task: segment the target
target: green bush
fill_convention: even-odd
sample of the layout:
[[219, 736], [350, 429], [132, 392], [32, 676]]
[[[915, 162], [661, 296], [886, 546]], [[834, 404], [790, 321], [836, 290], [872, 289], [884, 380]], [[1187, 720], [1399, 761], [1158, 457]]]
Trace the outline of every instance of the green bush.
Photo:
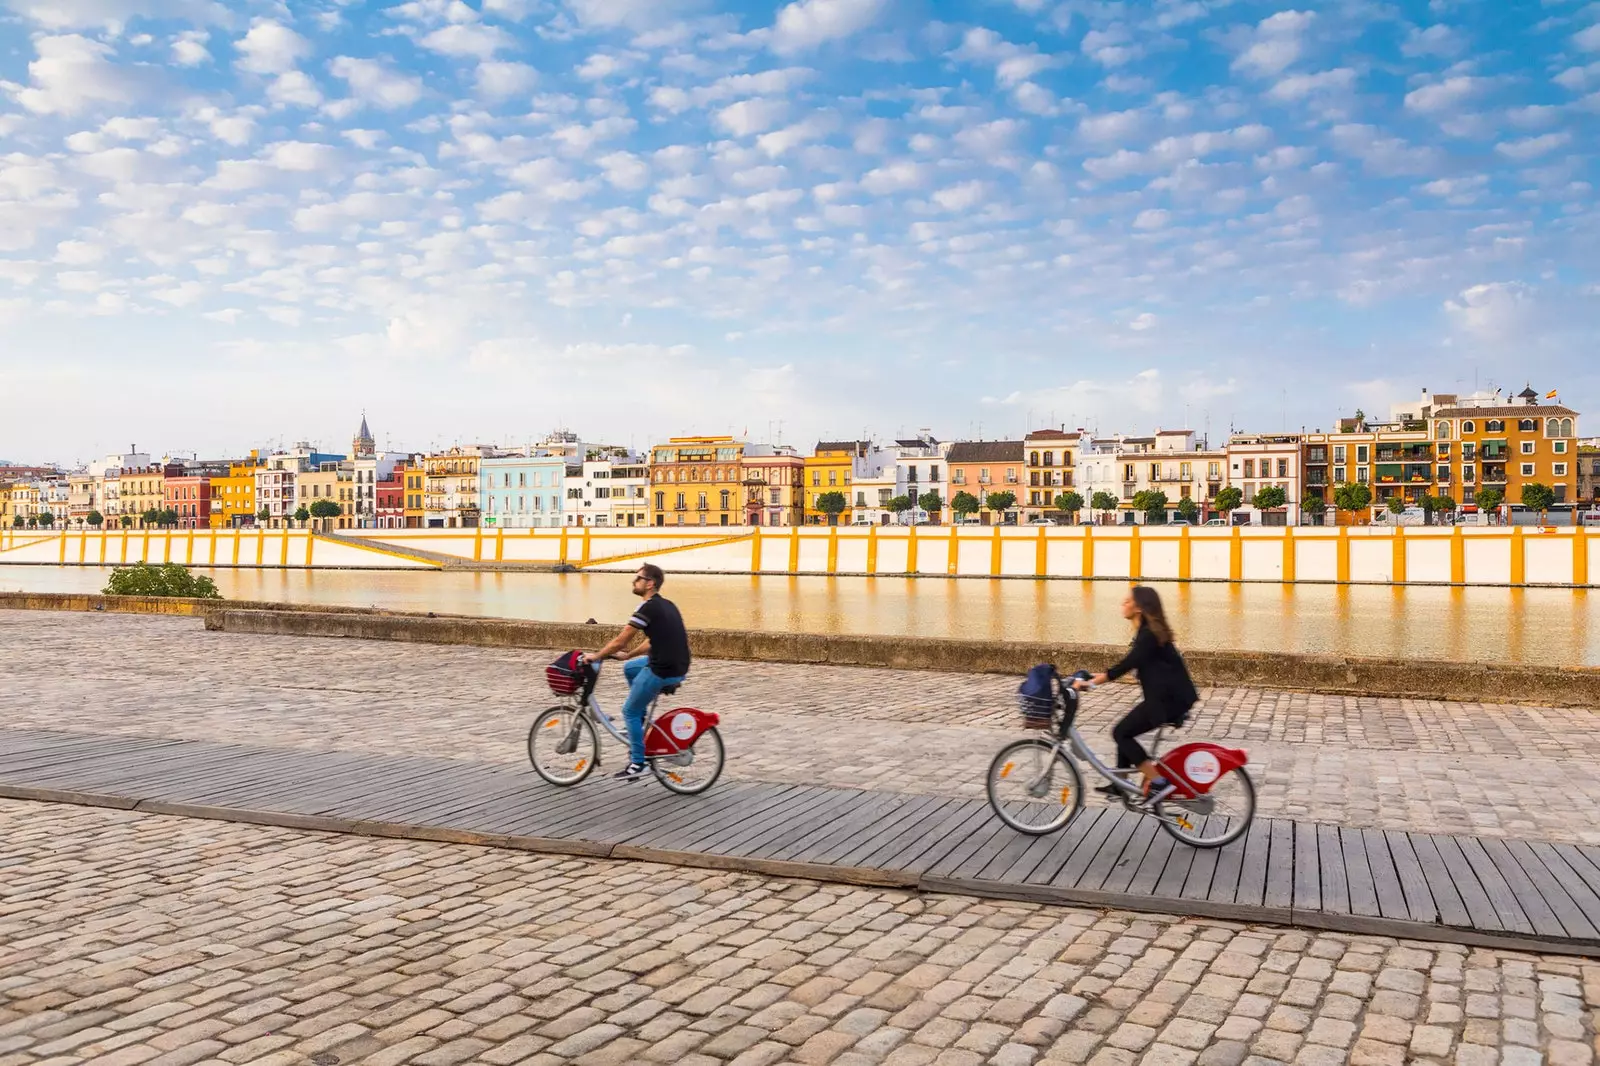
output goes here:
[[114, 569], [102, 593], [106, 595], [222, 599], [213, 581], [208, 577], [192, 575], [184, 565], [173, 563], [158, 565], [142, 563]]

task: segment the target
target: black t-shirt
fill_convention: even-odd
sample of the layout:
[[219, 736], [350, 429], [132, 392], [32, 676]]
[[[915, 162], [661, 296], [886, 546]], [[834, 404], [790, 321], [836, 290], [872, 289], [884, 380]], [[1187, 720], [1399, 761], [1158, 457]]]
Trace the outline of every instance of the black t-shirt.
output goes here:
[[672, 602], [657, 595], [644, 601], [630, 619], [628, 624], [642, 631], [650, 642], [649, 667], [659, 678], [674, 678], [687, 676], [691, 660], [686, 630], [680, 613]]

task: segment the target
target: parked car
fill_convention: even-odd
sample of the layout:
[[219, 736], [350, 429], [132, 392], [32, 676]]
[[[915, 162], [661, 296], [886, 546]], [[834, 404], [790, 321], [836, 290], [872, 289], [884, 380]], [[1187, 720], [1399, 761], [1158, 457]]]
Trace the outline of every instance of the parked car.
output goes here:
[[1045, 525], [1053, 525], [1057, 524], [1052, 519], [1042, 516], [1037, 515], [1029, 518], [1025, 524], [1030, 526]]
[[1229, 524], [1223, 517], [1213, 517], [1202, 523], [1205, 526], [1225, 526]]

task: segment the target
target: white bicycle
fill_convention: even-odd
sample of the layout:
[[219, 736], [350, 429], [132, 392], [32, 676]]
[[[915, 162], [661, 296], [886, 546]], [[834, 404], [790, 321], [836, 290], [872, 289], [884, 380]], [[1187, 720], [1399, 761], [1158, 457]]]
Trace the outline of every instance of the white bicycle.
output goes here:
[[[564, 700], [540, 713], [529, 730], [527, 745], [530, 761], [538, 776], [553, 785], [568, 787], [582, 783], [601, 762], [601, 742], [596, 723], [626, 750], [629, 745], [626, 729], [605, 713], [593, 693], [601, 670], [599, 662], [583, 661], [576, 671], [553, 665], [545, 673], [553, 692]], [[693, 708], [674, 708], [657, 719], [655, 712], [660, 695], [649, 706], [644, 720], [646, 761], [656, 779], [670, 791], [690, 796], [706, 792], [717, 781], [725, 763], [725, 749], [718, 730], [719, 715]], [[671, 684], [662, 690], [661, 695], [675, 694], [680, 686]]]

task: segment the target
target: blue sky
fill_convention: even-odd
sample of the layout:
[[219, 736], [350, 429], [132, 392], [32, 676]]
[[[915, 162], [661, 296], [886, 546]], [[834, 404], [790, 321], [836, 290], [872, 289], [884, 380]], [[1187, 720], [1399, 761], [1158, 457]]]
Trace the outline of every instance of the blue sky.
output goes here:
[[1005, 436], [1051, 421], [1112, 430], [1316, 428], [1357, 407], [1482, 384], [1555, 388], [1578, 409], [1600, 401], [1600, 280], [1593, 170], [1600, 104], [1600, 3], [1338, 3], [827, 0], [737, 4], [689, 0], [414, 0], [404, 3], [216, 3], [209, 0], [0, 0], [0, 456], [68, 461], [126, 445], [220, 455], [282, 438], [342, 442], [366, 408], [381, 443], [401, 447], [534, 437], [557, 425], [637, 445], [671, 431], [778, 433], [796, 444], [861, 432]]

